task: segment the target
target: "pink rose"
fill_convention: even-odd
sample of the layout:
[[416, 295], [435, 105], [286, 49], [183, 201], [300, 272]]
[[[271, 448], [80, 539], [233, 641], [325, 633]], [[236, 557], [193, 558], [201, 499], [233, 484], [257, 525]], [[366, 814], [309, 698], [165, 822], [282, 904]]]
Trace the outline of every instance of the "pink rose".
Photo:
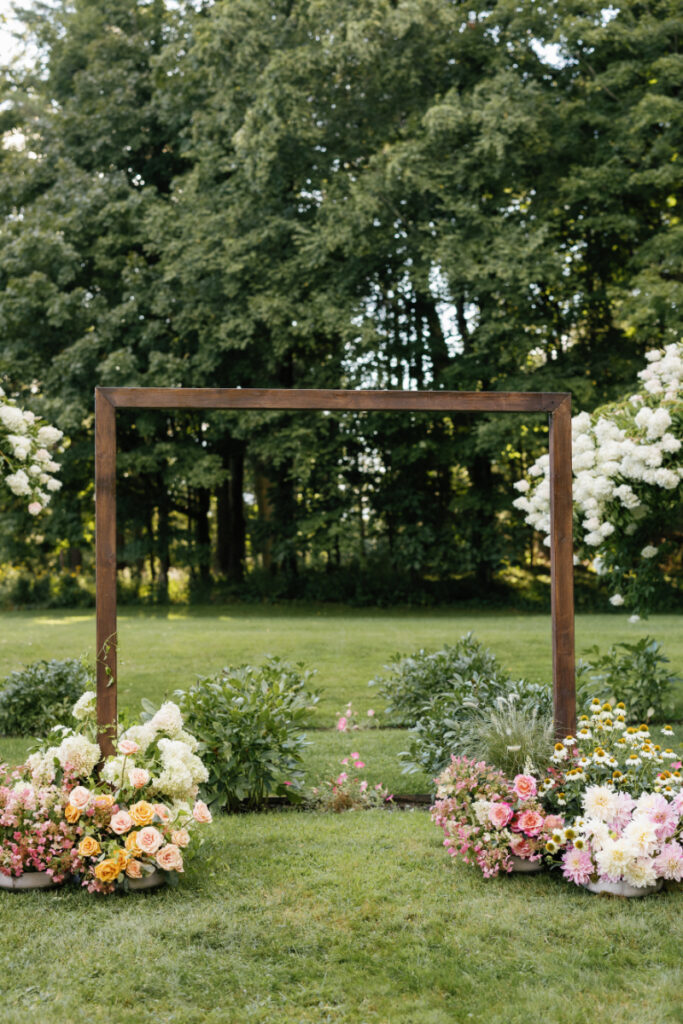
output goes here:
[[512, 837], [510, 841], [510, 849], [514, 855], [524, 859], [529, 859], [534, 852], [534, 850], [528, 839], [522, 836], [518, 835]]
[[142, 874], [140, 862], [136, 860], [130, 860], [126, 866], [125, 872], [128, 877], [136, 879], [141, 878]]
[[338, 731], [343, 732], [348, 731], [348, 719], [344, 716], [340, 716], [337, 722], [336, 727]]
[[505, 802], [493, 803], [489, 810], [489, 819], [496, 829], [501, 829], [509, 823], [513, 815], [513, 811], [509, 804]]
[[180, 848], [186, 848], [190, 842], [190, 836], [185, 827], [177, 830], [172, 831], [171, 838], [173, 844]]
[[177, 845], [172, 844], [168, 844], [159, 850], [156, 856], [156, 863], [164, 870], [169, 871], [174, 870], [178, 872], [183, 872], [183, 864], [182, 855]]
[[194, 806], [193, 811], [193, 818], [199, 823], [212, 823], [212, 815], [207, 805], [202, 801], [197, 801]]
[[526, 801], [534, 797], [537, 791], [536, 781], [532, 776], [523, 774], [517, 774], [513, 781], [513, 789], [518, 798], [522, 801]]
[[129, 774], [129, 779], [134, 788], [139, 789], [145, 786], [150, 781], [150, 775], [147, 770], [140, 768], [131, 768]]
[[138, 744], [131, 740], [121, 740], [118, 745], [119, 752], [124, 755], [128, 756], [137, 753], [140, 749]]
[[163, 804], [154, 804], [154, 811], [165, 825], [170, 821], [171, 817], [170, 813], [167, 807]]
[[133, 827], [133, 820], [126, 810], [122, 810], [112, 816], [110, 824], [113, 831], [119, 836]]
[[82, 786], [76, 786], [69, 794], [69, 802], [80, 810], [84, 809], [90, 800], [92, 795], [88, 789]]
[[136, 843], [139, 849], [144, 853], [151, 855], [155, 854], [164, 841], [162, 834], [153, 826], [146, 826], [139, 831], [136, 838]]
[[537, 812], [532, 810], [526, 810], [519, 815], [516, 824], [517, 829], [525, 833], [527, 836], [534, 837], [539, 835], [543, 828], [544, 822], [543, 816]]

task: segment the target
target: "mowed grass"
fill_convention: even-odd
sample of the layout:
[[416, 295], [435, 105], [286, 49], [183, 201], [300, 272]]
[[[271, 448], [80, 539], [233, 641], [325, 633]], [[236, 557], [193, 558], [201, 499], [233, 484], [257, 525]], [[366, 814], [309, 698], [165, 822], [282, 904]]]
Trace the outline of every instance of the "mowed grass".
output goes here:
[[522, 1024], [545, 1021], [574, 1024], [610, 1019], [625, 1024], [675, 1024], [680, 1021], [681, 891], [668, 891], [642, 901], [594, 897], [552, 876], [513, 876], [486, 881], [473, 869], [453, 864], [443, 851], [438, 832], [425, 812], [376, 811], [335, 816], [298, 813], [234, 816], [215, 823], [202, 856], [191, 865], [178, 890], [97, 899], [75, 890], [29, 894], [0, 893], [3, 963], [0, 985], [3, 1024], [88, 1022], [218, 1024]]
[[[682, 886], [640, 901], [595, 897], [552, 876], [513, 876], [485, 881], [475, 869], [452, 863], [426, 810], [330, 814], [289, 811], [220, 817], [208, 831], [208, 840], [177, 889], [102, 898], [69, 888], [37, 893], [0, 893], [0, 1020], [5, 1024], [99, 1024], [115, 1019], [123, 1024], [261, 1024], [525, 1024], [549, 1020], [571, 1024], [613, 1019], [623, 1024], [680, 1024]], [[316, 667], [322, 695], [306, 758], [308, 779], [312, 785], [357, 749], [368, 766], [362, 774], [399, 792], [427, 791], [429, 778], [401, 775], [397, 755], [409, 740], [405, 731], [378, 727], [340, 735], [334, 729], [335, 716], [350, 698], [361, 713], [373, 706], [382, 725], [382, 703], [367, 683], [394, 651], [436, 648], [472, 629], [513, 673], [541, 680], [550, 678], [549, 617], [508, 614], [231, 607], [162, 613], [123, 610], [120, 620], [120, 702], [135, 710], [142, 695], [156, 701], [225, 664], [256, 661], [271, 653]], [[39, 657], [94, 656], [94, 617], [73, 611], [0, 615], [0, 676]], [[662, 642], [675, 670], [683, 674], [682, 619], [661, 615], [633, 628], [621, 616], [578, 617], [577, 650], [650, 633]], [[0, 759], [21, 761], [28, 741], [0, 737]]]

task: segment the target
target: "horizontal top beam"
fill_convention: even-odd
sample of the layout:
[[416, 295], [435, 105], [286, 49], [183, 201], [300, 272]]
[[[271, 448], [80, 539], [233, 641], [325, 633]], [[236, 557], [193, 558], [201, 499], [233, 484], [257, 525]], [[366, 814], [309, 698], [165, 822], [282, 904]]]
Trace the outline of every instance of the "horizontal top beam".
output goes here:
[[569, 393], [363, 390], [284, 389], [103, 387], [95, 390], [116, 408], [201, 409], [278, 409], [399, 411], [404, 410], [483, 412], [552, 412], [570, 397]]

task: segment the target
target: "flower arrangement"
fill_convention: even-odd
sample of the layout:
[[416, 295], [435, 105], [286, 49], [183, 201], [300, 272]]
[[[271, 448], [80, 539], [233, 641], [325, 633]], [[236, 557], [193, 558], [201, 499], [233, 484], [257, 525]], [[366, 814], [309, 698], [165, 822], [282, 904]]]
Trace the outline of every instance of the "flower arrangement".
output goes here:
[[17, 878], [28, 872], [43, 872], [54, 882], [62, 882], [70, 873], [73, 852], [83, 832], [80, 825], [65, 818], [64, 810], [68, 803], [68, 787], [52, 785], [36, 785], [19, 769], [12, 770], [3, 764], [0, 768], [0, 873], [10, 878]]
[[0, 387], [0, 471], [6, 484], [15, 495], [29, 499], [28, 511], [33, 515], [39, 514], [50, 501], [51, 493], [60, 489], [61, 483], [54, 475], [60, 466], [53, 461], [50, 449], [54, 448], [63, 437], [62, 432], [53, 427], [42, 423], [31, 411], [19, 409], [13, 400], [7, 398], [4, 391]]
[[436, 779], [436, 800], [431, 810], [432, 820], [444, 831], [444, 845], [452, 857], [460, 859], [467, 864], [476, 864], [487, 879], [502, 871], [513, 871], [513, 856], [532, 863], [540, 861], [549, 835], [565, 823], [561, 815], [546, 812], [538, 798], [536, 780], [530, 773], [518, 774], [511, 783], [501, 771], [486, 764], [463, 756], [452, 756], [450, 763]]
[[[576, 736], [569, 736], [556, 744], [547, 775], [540, 787], [540, 793], [545, 803], [567, 815], [575, 816], [581, 813], [583, 793], [588, 786], [606, 785], [618, 792], [637, 793], [653, 790], [670, 796], [679, 791], [683, 780], [675, 751], [654, 741], [648, 725], [627, 726], [627, 710], [623, 702], [601, 703], [596, 697], [590, 705], [590, 714], [579, 718]], [[673, 736], [673, 730], [667, 724], [659, 731], [664, 738]]]
[[616, 792], [607, 785], [587, 787], [582, 796], [584, 816], [576, 819], [566, 828], [555, 831], [547, 843], [547, 852], [553, 856], [561, 854], [561, 870], [564, 878], [578, 885], [600, 882], [617, 883], [623, 881], [637, 890], [654, 886], [662, 879], [679, 882], [683, 879], [683, 847], [680, 841], [683, 830], [683, 791], [668, 799], [661, 793], [644, 792], [635, 800], [627, 791]]
[[[77, 727], [56, 726], [47, 742], [29, 757], [23, 769], [30, 801], [48, 803], [55, 837], [61, 837], [54, 853], [67, 856], [56, 864], [55, 879], [70, 875], [90, 892], [111, 893], [118, 888], [128, 889], [155, 873], [169, 884], [175, 885], [198, 827], [212, 822], [211, 811], [198, 797], [199, 785], [207, 780], [209, 774], [196, 752], [198, 741], [183, 728], [182, 714], [176, 704], [167, 701], [143, 723], [137, 723], [124, 730], [117, 741], [117, 752], [101, 762], [100, 748], [96, 742], [95, 694], [89, 691], [83, 694], [72, 708]], [[11, 824], [16, 820], [14, 791], [0, 789], [0, 808], [4, 799], [8, 809], [3, 814]], [[25, 827], [31, 843], [40, 841], [42, 832], [33, 819]], [[24, 857], [24, 862], [37, 863], [35, 859]]]
[[365, 810], [383, 806], [392, 801], [394, 796], [380, 783], [371, 786], [366, 779], [362, 779], [349, 773], [351, 768], [360, 769], [365, 768], [365, 763], [361, 760], [359, 752], [355, 751], [340, 760], [342, 769], [335, 778], [326, 780], [320, 785], [311, 789], [310, 805], [321, 810], [340, 812], [347, 810]]

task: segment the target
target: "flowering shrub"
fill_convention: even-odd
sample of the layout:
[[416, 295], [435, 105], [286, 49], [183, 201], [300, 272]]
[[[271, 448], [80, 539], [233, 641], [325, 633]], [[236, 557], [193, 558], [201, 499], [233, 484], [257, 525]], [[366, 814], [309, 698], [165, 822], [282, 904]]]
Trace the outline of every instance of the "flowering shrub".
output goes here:
[[680, 841], [683, 828], [683, 791], [668, 799], [661, 793], [644, 792], [635, 800], [627, 791], [616, 792], [608, 786], [588, 786], [582, 796], [584, 816], [575, 819], [569, 827], [555, 831], [547, 843], [547, 851], [552, 855], [561, 854], [562, 876], [578, 885], [583, 885], [590, 881], [625, 882], [636, 888], [651, 886], [661, 878], [678, 882], [683, 881], [683, 848]]
[[[681, 451], [683, 432], [683, 341], [646, 353], [648, 364], [639, 374], [641, 388], [623, 402], [608, 404], [590, 415], [584, 411], [572, 419], [575, 526], [579, 553], [591, 561], [598, 574], [607, 574], [613, 592], [610, 601], [616, 607], [626, 604], [646, 609], [657, 584], [661, 560], [676, 547], [680, 505], [680, 485], [683, 474]], [[545, 543], [549, 544], [550, 516], [549, 456], [545, 454], [528, 470], [535, 483], [520, 479], [515, 486], [522, 493], [512, 504], [525, 513], [526, 522], [545, 535]]]
[[28, 499], [28, 511], [33, 515], [37, 515], [49, 504], [52, 492], [59, 490], [61, 482], [53, 475], [60, 467], [52, 459], [50, 450], [58, 444], [63, 435], [61, 431], [40, 421], [32, 412], [19, 409], [14, 401], [7, 398], [0, 387], [0, 472], [10, 490], [16, 495]]
[[481, 761], [476, 761], [463, 756], [453, 756], [450, 763], [437, 779], [436, 801], [431, 810], [432, 820], [443, 830], [445, 846], [452, 857], [461, 859], [465, 864], [476, 864], [486, 878], [497, 875], [501, 870], [509, 872], [513, 869], [512, 855], [530, 861], [539, 861], [551, 832], [564, 824], [562, 815], [546, 813], [537, 797], [537, 781], [529, 774], [518, 774], [511, 783], [502, 772]]
[[358, 752], [353, 752], [339, 761], [343, 769], [335, 778], [326, 780], [311, 790], [310, 805], [320, 810], [339, 812], [347, 810], [360, 810], [380, 807], [392, 801], [393, 797], [381, 783], [371, 786], [366, 779], [362, 779], [349, 773], [351, 768], [362, 769], [365, 765]]
[[[576, 736], [569, 736], [556, 744], [547, 775], [539, 790], [545, 802], [569, 815], [578, 815], [581, 810], [585, 787], [606, 785], [618, 792], [637, 793], [654, 790], [673, 796], [680, 788], [682, 781], [679, 761], [674, 749], [654, 742], [647, 724], [627, 726], [627, 710], [622, 701], [614, 705], [596, 700], [591, 705], [591, 713], [580, 717]], [[668, 725], [659, 730], [664, 738], [674, 735]]]
[[78, 822], [69, 822], [64, 816], [64, 809], [68, 802], [68, 789], [62, 786], [33, 784], [20, 769], [11, 770], [6, 766], [0, 764], [0, 874], [19, 878], [24, 872], [46, 872], [56, 882], [63, 881], [70, 872], [73, 850], [83, 832]]

